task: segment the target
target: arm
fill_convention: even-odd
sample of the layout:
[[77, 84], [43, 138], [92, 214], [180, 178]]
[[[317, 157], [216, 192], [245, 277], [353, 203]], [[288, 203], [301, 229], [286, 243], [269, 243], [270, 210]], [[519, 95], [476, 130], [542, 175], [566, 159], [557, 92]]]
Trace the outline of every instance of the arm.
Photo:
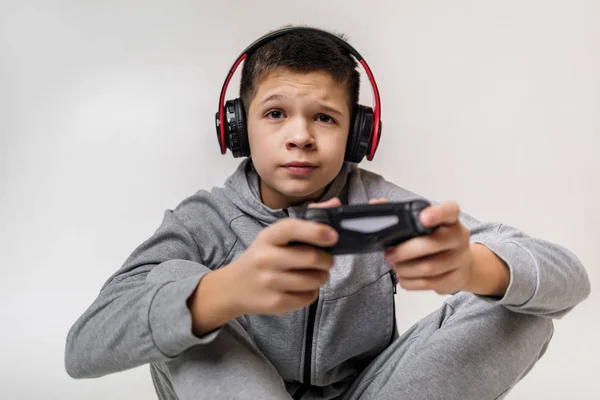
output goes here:
[[188, 304], [192, 317], [192, 330], [195, 335], [200, 337], [212, 332], [240, 315], [233, 304], [231, 294], [229, 294], [232, 280], [228, 275], [230, 268], [223, 267], [206, 275], [201, 281], [193, 293], [188, 300]]
[[[481, 280], [494, 279], [495, 282], [484, 282], [468, 289], [479, 294], [488, 301], [494, 301], [516, 312], [527, 313], [550, 318], [561, 318], [576, 305], [588, 297], [590, 290], [590, 281], [583, 265], [573, 253], [561, 246], [539, 238], [530, 237], [519, 229], [501, 223], [481, 222], [461, 211], [459, 220], [469, 231], [475, 273]], [[362, 169], [362, 182], [366, 182], [365, 195], [369, 198], [385, 198], [391, 201], [403, 201], [424, 198], [385, 180], [382, 176]]]
[[[337, 239], [336, 232], [320, 224], [292, 218], [283, 219], [262, 230], [254, 242], [235, 261], [223, 266], [235, 241], [234, 235], [226, 235], [228, 225], [207, 227], [208, 210], [189, 212], [180, 214], [181, 221], [171, 212], [167, 212], [160, 228], [152, 237], [135, 250], [119, 271], [105, 284], [97, 298], [73, 326], [68, 334], [65, 360], [67, 372], [74, 378], [96, 377], [150, 363], [173, 359], [192, 346], [209, 344], [217, 337], [223, 324], [243, 314], [273, 314], [278, 315], [307, 306], [318, 296], [319, 288], [329, 277], [329, 270], [333, 265], [333, 256], [315, 247], [287, 247], [288, 242], [299, 241], [317, 246], [333, 245]], [[199, 247], [186, 227], [190, 225], [193, 232], [202, 231], [206, 243]], [[209, 265], [220, 265], [214, 271], [202, 265], [203, 259]], [[328, 202], [313, 206], [327, 206]]]
[[463, 290], [476, 294], [499, 298], [504, 296], [510, 282], [510, 270], [508, 266], [489, 249], [484, 245], [477, 243], [470, 243], [469, 248], [472, 255], [471, 278], [466, 286]]
[[116, 274], [104, 285], [96, 299], [70, 329], [66, 342], [65, 365], [69, 375], [76, 378], [87, 378], [96, 377], [135, 367], [147, 363], [171, 359], [193, 345], [207, 343], [215, 338], [217, 331], [200, 339], [192, 333], [192, 321], [186, 300], [191, 296], [199, 282], [210, 270], [201, 263], [201, 254], [190, 233], [172, 212], [166, 212], [162, 224], [155, 234], [136, 249]]
[[[463, 212], [460, 220], [471, 232], [471, 243], [481, 243], [497, 257], [496, 261], [488, 262], [488, 270], [492, 270], [499, 259], [510, 271], [507, 289], [500, 299], [489, 299], [505, 306], [513, 311], [533, 314], [553, 318], [560, 318], [590, 294], [590, 282], [585, 269], [578, 258], [570, 251], [558, 245], [542, 239], [531, 237], [516, 228], [497, 223], [481, 223]], [[484, 251], [482, 257], [486, 257]]]

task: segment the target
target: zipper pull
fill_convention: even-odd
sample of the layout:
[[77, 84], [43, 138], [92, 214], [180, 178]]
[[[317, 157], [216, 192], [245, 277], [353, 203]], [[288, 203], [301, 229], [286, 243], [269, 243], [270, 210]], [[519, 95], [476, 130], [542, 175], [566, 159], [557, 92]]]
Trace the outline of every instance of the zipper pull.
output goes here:
[[390, 276], [392, 281], [393, 289], [393, 293], [396, 294], [397, 294], [397, 284], [398, 282], [397, 277], [394, 270], [390, 270]]

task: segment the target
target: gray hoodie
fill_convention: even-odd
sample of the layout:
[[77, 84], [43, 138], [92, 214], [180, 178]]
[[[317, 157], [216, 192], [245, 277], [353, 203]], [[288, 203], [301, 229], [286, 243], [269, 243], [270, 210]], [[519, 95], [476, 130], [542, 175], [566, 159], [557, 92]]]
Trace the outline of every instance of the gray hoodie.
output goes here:
[[[66, 345], [66, 370], [74, 378], [97, 377], [142, 365], [158, 363], [173, 359], [192, 346], [210, 346], [221, 329], [202, 337], [193, 336], [190, 312], [185, 303], [205, 273], [231, 263], [252, 243], [260, 230], [281, 218], [296, 216], [305, 205], [283, 209], [271, 209], [260, 202], [259, 179], [250, 159], [245, 159], [222, 187], [199, 191], [181, 202], [174, 210], [167, 210], [159, 229], [135, 250], [116, 273], [105, 283], [96, 299], [75, 323], [69, 332]], [[284, 380], [323, 386], [353, 378], [397, 336], [394, 314], [394, 277], [381, 253], [336, 256], [329, 281], [321, 287], [318, 303], [281, 316], [249, 315], [239, 319], [250, 332], [258, 347], [274, 365]], [[484, 244], [510, 266], [511, 279], [506, 295], [500, 299], [485, 298], [520, 313], [529, 313], [549, 318], [559, 318], [589, 295], [590, 285], [586, 272], [578, 259], [569, 251], [555, 244], [529, 236], [517, 229], [500, 223], [482, 223], [463, 213], [460, 221], [471, 231], [471, 241]], [[370, 198], [386, 198], [394, 202], [422, 198], [354, 164], [346, 163], [319, 201], [340, 196], [344, 204], [366, 203]]]

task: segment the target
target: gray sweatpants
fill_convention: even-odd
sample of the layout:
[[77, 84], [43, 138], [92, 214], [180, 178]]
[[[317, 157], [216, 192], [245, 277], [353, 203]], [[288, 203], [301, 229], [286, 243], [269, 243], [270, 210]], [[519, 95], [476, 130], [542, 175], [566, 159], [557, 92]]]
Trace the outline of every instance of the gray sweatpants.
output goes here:
[[383, 352], [353, 381], [323, 388], [301, 387], [297, 384], [284, 382], [273, 366], [257, 348], [250, 336], [237, 321], [230, 322], [211, 345], [192, 347], [174, 360], [153, 365], [151, 371], [160, 400], [217, 399], [340, 399], [344, 400], [389, 399], [503, 399], [510, 389], [525, 376], [544, 353], [553, 334], [552, 320], [525, 314], [518, 314], [468, 293], [459, 293], [446, 299], [443, 306], [417, 323], [395, 341]]

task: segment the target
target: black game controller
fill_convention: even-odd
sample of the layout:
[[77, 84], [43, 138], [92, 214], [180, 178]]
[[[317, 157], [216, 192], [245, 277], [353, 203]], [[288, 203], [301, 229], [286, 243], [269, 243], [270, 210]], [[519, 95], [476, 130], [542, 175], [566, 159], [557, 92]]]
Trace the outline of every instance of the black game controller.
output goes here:
[[[432, 204], [424, 200], [414, 200], [414, 201], [382, 203], [377, 204], [343, 205], [339, 207], [327, 208], [310, 208], [301, 213], [300, 218], [329, 225], [339, 233], [339, 240], [334, 246], [322, 248], [333, 254], [352, 254], [382, 251], [386, 248], [397, 245], [414, 237], [426, 235], [434, 231], [437, 227], [427, 228], [420, 223], [419, 213]], [[295, 245], [300, 243], [294, 242]]]

